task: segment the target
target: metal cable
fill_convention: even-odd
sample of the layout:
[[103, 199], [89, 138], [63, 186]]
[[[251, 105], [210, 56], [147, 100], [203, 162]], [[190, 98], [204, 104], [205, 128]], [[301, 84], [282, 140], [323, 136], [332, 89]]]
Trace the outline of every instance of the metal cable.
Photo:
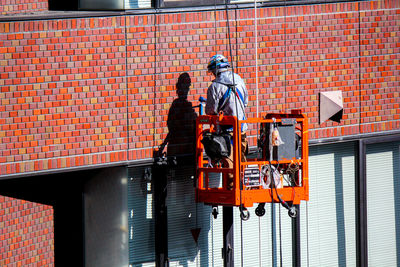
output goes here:
[[125, 24], [124, 22], [125, 38], [125, 76], [126, 98], [125, 102], [126, 106], [126, 113], [127, 111], [126, 118], [126, 130], [127, 134], [126, 135], [127, 145], [126, 160], [129, 161], [130, 140], [130, 131], [129, 112], [129, 98], [128, 79], [128, 48], [127, 21], [127, 15], [125, 15]]
[[[235, 92], [234, 93], [236, 94], [235, 72], [235, 61], [233, 56], [231, 39], [230, 26], [228, 7], [228, 0], [226, 0], [225, 3], [226, 20], [227, 24], [227, 33], [228, 39], [229, 49], [232, 65], [231, 70], [234, 88]], [[240, 223], [241, 229], [241, 266], [243, 267], [244, 260], [243, 259], [243, 221], [242, 219]], [[237, 120], [237, 126], [236, 124], [238, 140], [236, 144], [237, 148], [236, 150], [240, 149], [240, 142], [241, 138], [240, 131], [240, 125], [238, 117]], [[236, 37], [236, 51], [237, 49], [237, 18], [236, 13], [235, 11], [235, 15]], [[238, 110], [237, 99], [236, 95], [234, 98], [235, 103], [236, 115], [239, 115]], [[240, 207], [241, 211], [239, 212], [242, 212], [242, 192], [241, 187], [239, 191], [240, 193]], [[241, 160], [239, 157], [239, 168]], [[236, 57], [237, 59], [237, 54]]]
[[218, 0], [214, 0], [214, 52], [217, 53], [217, 24], [217, 9], [216, 4], [217, 6], [216, 1]]
[[307, 250], [307, 266], [309, 267], [309, 262], [310, 264], [309, 257], [309, 222], [308, 218], [309, 220], [308, 209], [308, 201], [306, 201], [306, 234]]
[[285, 61], [284, 66], [284, 81], [285, 99], [285, 112], [287, 112], [288, 107], [287, 98], [288, 100], [287, 85], [287, 80], [286, 76], [287, 68], [287, 38], [286, 34], [287, 30], [287, 11], [286, 13], [287, 5], [286, 0], [284, 2], [284, 43], [285, 47], [284, 52], [284, 57]]
[[281, 212], [281, 205], [279, 205], [279, 232], [280, 248], [280, 267], [283, 267], [283, 262], [282, 257], [283, 259], [282, 253], [283, 255], [282, 250], [282, 233]]
[[258, 76], [258, 41], [257, 16], [257, 0], [254, 0], [254, 16], [255, 34], [255, 63], [256, 81], [255, 79], [256, 87], [256, 111], [257, 119], [259, 116], [259, 101]]

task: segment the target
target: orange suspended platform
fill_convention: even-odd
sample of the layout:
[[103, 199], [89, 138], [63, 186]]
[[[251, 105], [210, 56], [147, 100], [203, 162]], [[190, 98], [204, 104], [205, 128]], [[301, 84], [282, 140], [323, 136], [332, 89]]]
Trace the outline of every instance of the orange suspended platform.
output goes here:
[[[202, 115], [197, 118], [196, 125], [196, 160], [197, 164], [196, 183], [196, 201], [215, 206], [237, 206], [241, 208], [252, 207], [254, 203], [287, 202], [293, 205], [300, 204], [301, 200], [308, 201], [309, 197], [308, 168], [308, 123], [305, 115], [297, 113], [291, 114], [268, 114], [263, 118], [251, 118], [241, 121], [232, 116]], [[272, 124], [284, 127], [288, 122], [294, 125], [289, 131], [294, 129], [295, 133], [288, 135], [297, 137], [298, 153], [291, 158], [273, 159], [269, 145], [264, 143], [259, 146], [261, 152], [255, 153], [256, 157], [247, 157], [246, 161], [241, 160], [240, 138], [237, 130], [243, 123], [247, 123], [250, 129], [262, 129]], [[205, 154], [202, 139], [204, 133], [212, 131], [220, 126], [225, 125], [233, 126], [232, 150], [233, 156], [233, 168], [227, 168], [217, 164], [211, 165]], [[279, 187], [270, 183], [269, 185], [265, 183], [268, 173], [264, 170], [279, 170], [281, 182]], [[222, 180], [217, 187], [212, 187], [210, 180], [218, 176]], [[228, 189], [228, 173], [233, 174], [233, 186]], [[275, 178], [270, 171], [270, 181]], [[273, 148], [279, 150], [280, 146]]]

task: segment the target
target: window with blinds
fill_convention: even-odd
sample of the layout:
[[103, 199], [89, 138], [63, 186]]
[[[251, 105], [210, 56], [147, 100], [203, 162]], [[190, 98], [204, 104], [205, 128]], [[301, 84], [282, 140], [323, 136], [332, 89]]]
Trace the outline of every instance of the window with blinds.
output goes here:
[[356, 195], [355, 180], [356, 176], [355, 153], [355, 147], [354, 143], [349, 142], [326, 145], [319, 145], [310, 147], [309, 168], [309, 178], [310, 192], [309, 201], [306, 205], [301, 205], [301, 257], [302, 265], [307, 266], [356, 266]]
[[[310, 200], [300, 204], [300, 220], [301, 264], [305, 266], [356, 266], [357, 258], [356, 233], [357, 229], [356, 182], [356, 146], [352, 141], [334, 144], [310, 146], [309, 168]], [[211, 213], [211, 207], [195, 201], [193, 182], [194, 170], [190, 167], [181, 166], [168, 171], [167, 179], [168, 241], [168, 254], [171, 266], [224, 266], [221, 251], [223, 244], [222, 206], [218, 218], [214, 219]], [[367, 153], [368, 205], [368, 222], [369, 258], [371, 266], [384, 262], [386, 266], [396, 266], [399, 257], [397, 252], [400, 242], [399, 234], [400, 230], [399, 225], [400, 209], [397, 203], [400, 195], [399, 144], [394, 147], [392, 142], [386, 146], [378, 145], [368, 145]], [[277, 204], [270, 203], [265, 206], [266, 212], [263, 217], [257, 217], [254, 213], [256, 206], [249, 209], [251, 215], [248, 221], [241, 221], [239, 208], [234, 208], [234, 260], [236, 266], [278, 266], [282, 262], [283, 267], [293, 265], [292, 252], [292, 219], [287, 215], [287, 210]], [[151, 186], [143, 177], [144, 167], [131, 169], [129, 191], [130, 262], [132, 266], [154, 266], [154, 212], [153, 201], [154, 197]], [[196, 243], [191, 232], [198, 228], [200, 233]]]
[[[216, 267], [223, 266], [223, 261], [221, 255], [221, 249], [223, 245], [222, 208], [219, 216], [215, 220], [211, 213], [212, 210], [210, 206], [195, 202], [194, 177], [194, 172], [193, 167], [178, 166], [179, 168], [169, 170], [167, 176], [167, 196], [166, 200], [168, 223], [168, 255], [170, 266], [214, 266]], [[155, 266], [155, 230], [154, 207], [154, 194], [150, 181], [145, 179], [144, 175], [146, 167], [129, 168], [128, 175], [130, 182], [128, 187], [129, 193], [128, 199], [129, 217], [129, 241], [130, 245], [129, 254], [129, 258], [130, 266]], [[199, 234], [196, 243], [192, 232], [198, 230]]]
[[154, 266], [155, 256], [155, 227], [153, 196], [153, 190], [151, 182], [146, 176], [146, 167], [136, 167], [132, 168], [128, 168], [128, 199], [129, 243], [129, 260], [130, 266]]
[[147, 8], [151, 8], [152, 6], [152, 1], [150, 0], [124, 0], [124, 5], [125, 9], [130, 9]]
[[264, 206], [266, 211], [264, 216], [258, 217], [255, 213], [256, 205], [248, 209], [250, 213], [250, 218], [246, 221], [242, 221], [240, 217], [240, 212], [238, 208], [234, 208], [234, 258], [235, 266], [245, 266], [249, 267], [256, 266], [280, 266], [281, 261], [283, 266], [292, 266], [292, 240], [291, 223], [292, 219], [288, 215], [287, 210], [276, 203], [268, 203]]
[[[356, 266], [356, 200], [355, 178], [356, 172], [354, 143], [340, 143], [342, 144], [322, 145], [310, 147], [309, 167], [310, 199], [308, 203], [304, 202], [300, 203], [301, 253], [301, 264], [305, 266]], [[249, 209], [251, 216], [248, 221], [241, 221], [239, 210], [234, 208], [234, 237], [235, 265], [242, 266], [281, 266], [292, 266], [293, 262], [292, 255], [292, 222], [285, 209], [277, 204], [270, 203], [265, 206], [266, 212], [263, 217], [257, 217], [254, 212], [255, 207]]]
[[368, 262], [369, 266], [399, 266], [400, 262], [400, 171], [400, 142], [367, 144], [366, 155], [367, 197], [367, 217], [368, 239]]

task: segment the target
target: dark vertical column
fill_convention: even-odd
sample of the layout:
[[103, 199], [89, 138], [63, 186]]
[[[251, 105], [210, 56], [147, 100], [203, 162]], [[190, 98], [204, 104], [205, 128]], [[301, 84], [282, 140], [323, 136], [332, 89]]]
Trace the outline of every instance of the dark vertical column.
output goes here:
[[301, 257], [300, 228], [300, 205], [294, 205], [297, 210], [297, 216], [294, 218], [292, 218], [292, 257], [293, 267], [300, 267], [301, 265]]
[[363, 140], [359, 140], [357, 145], [358, 147], [357, 160], [356, 164], [357, 164], [356, 188], [357, 218], [357, 230], [356, 228], [357, 236], [357, 266], [362, 267], [368, 267], [368, 242], [367, 238], [368, 234], [367, 223], [367, 190], [366, 167], [366, 145]]
[[162, 162], [158, 162], [153, 165], [152, 172], [152, 177], [154, 192], [154, 198], [155, 220], [155, 243], [156, 265], [158, 267], [164, 267], [168, 266], [168, 227], [167, 208], [166, 204], [167, 190], [167, 165]]
[[224, 244], [223, 251], [224, 263], [224, 267], [234, 267], [234, 255], [233, 251], [234, 239], [234, 235], [233, 230], [234, 232], [233, 221], [233, 207], [223, 207], [223, 246]]
[[162, 0], [152, 0], [152, 6], [156, 9], [161, 8], [159, 7], [163, 6], [163, 2], [165, 1]]

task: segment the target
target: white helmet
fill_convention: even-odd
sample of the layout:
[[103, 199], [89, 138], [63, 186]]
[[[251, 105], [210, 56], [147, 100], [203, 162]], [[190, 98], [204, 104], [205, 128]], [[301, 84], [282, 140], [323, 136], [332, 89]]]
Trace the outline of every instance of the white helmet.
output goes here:
[[221, 69], [230, 67], [230, 65], [227, 58], [222, 55], [218, 54], [212, 56], [209, 62], [207, 67], [209, 71], [217, 72]]

